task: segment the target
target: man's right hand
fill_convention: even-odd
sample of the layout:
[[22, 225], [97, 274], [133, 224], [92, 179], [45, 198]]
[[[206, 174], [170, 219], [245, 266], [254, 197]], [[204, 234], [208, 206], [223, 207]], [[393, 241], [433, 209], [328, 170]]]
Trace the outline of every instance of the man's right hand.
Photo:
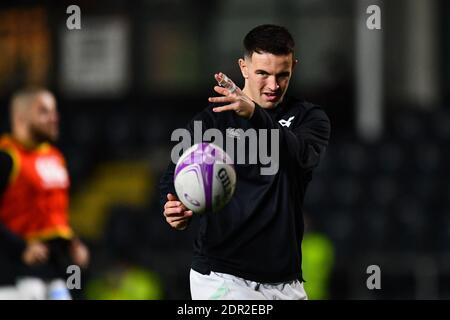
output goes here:
[[163, 213], [166, 218], [167, 223], [172, 227], [178, 230], [182, 230], [186, 228], [193, 214], [193, 212], [185, 207], [179, 200], [175, 195], [169, 193], [167, 196], [167, 200], [168, 200], [164, 206], [164, 211]]
[[28, 243], [22, 255], [22, 260], [25, 264], [30, 266], [45, 263], [48, 259], [49, 250], [45, 244], [39, 241], [33, 241]]

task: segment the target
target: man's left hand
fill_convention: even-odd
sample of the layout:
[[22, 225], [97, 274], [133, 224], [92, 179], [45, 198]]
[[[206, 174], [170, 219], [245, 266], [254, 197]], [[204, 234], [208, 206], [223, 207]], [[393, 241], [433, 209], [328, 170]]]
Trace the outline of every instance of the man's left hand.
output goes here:
[[[223, 96], [218, 97], [209, 97], [209, 102], [218, 103], [229, 103], [223, 106], [213, 108], [213, 112], [234, 111], [238, 115], [249, 120], [252, 116], [255, 108], [255, 104], [239, 87], [235, 86], [235, 89], [232, 93], [230, 90], [220, 86], [215, 86], [214, 90]], [[214, 74], [217, 82], [223, 74]]]
[[77, 265], [82, 268], [86, 268], [88, 266], [90, 258], [89, 250], [86, 246], [80, 239], [76, 238], [72, 239], [71, 244], [70, 251], [73, 262]]

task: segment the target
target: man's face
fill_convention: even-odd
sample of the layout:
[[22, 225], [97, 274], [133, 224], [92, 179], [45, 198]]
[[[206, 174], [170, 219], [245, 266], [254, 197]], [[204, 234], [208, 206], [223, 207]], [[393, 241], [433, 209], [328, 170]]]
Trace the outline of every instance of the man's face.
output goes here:
[[28, 120], [29, 128], [31, 135], [36, 142], [46, 142], [44, 141], [54, 142], [57, 140], [59, 133], [59, 118], [57, 110], [55, 98], [50, 93], [45, 92], [38, 94], [32, 103]]
[[239, 61], [242, 73], [245, 79], [245, 85], [244, 92], [259, 105], [264, 108], [275, 108], [283, 99], [289, 84], [296, 61], [294, 61], [293, 54], [283, 55], [276, 55], [269, 53], [258, 53], [254, 52], [251, 58], [247, 57]]

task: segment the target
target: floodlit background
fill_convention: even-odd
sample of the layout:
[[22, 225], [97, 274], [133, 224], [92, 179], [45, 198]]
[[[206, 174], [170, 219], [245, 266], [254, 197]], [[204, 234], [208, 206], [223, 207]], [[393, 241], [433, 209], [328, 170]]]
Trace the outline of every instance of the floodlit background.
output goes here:
[[[290, 29], [297, 43], [298, 64], [289, 92], [323, 106], [331, 120], [332, 134], [329, 148], [306, 194], [305, 216], [307, 224], [304, 246], [304, 267], [310, 299], [450, 299], [450, 94], [450, 3], [444, 0], [346, 1], [318, 0], [207, 0], [203, 1], [185, 0], [87, 1], [18, 1], [0, 4], [0, 132], [8, 131], [8, 102], [12, 93], [21, 86], [34, 84], [46, 86], [56, 94], [61, 115], [61, 138], [59, 144], [67, 158], [72, 181], [71, 198], [71, 221], [76, 231], [90, 245], [92, 265], [83, 275], [83, 288], [71, 291], [78, 299], [186, 299], [190, 297], [188, 278], [194, 223], [191, 231], [175, 232], [166, 224], [159, 206], [157, 183], [170, 158], [170, 133], [176, 128], [183, 127], [192, 116], [206, 106], [214, 84], [213, 73], [223, 71], [242, 86], [237, 60], [242, 54], [242, 39], [252, 27], [265, 23], [282, 24]], [[66, 8], [74, 3], [81, 8], [81, 30], [68, 30]], [[368, 30], [366, 8], [374, 4], [381, 8], [381, 30]], [[381, 271], [381, 290], [367, 290], [366, 283], [369, 265], [378, 265]]]

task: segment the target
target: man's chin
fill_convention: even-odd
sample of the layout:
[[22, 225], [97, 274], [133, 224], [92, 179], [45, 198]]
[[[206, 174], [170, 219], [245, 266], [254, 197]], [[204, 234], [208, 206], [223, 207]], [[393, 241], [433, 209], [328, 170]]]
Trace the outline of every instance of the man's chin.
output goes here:
[[34, 141], [39, 144], [42, 143], [50, 143], [52, 144], [56, 143], [58, 139], [58, 135], [56, 134], [46, 134], [40, 133], [42, 134], [35, 134], [34, 137]]
[[273, 102], [265, 101], [260, 102], [262, 103], [258, 103], [262, 108], [267, 109], [271, 109], [277, 107], [280, 102], [280, 101]]
[[269, 100], [264, 98], [264, 96], [261, 96], [259, 102], [257, 102], [262, 108], [267, 109], [271, 109], [276, 107], [283, 101], [284, 95], [280, 97], [277, 98], [279, 99], [271, 99], [269, 102]]

